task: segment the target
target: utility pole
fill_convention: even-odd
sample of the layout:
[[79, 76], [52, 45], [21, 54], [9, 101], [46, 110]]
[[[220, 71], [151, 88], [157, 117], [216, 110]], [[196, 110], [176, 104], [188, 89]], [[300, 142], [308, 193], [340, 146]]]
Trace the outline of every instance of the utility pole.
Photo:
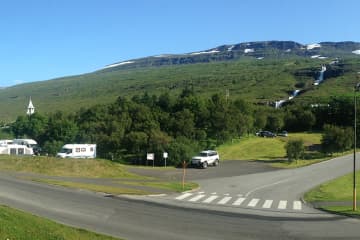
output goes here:
[[354, 143], [353, 162], [353, 211], [355, 211], [357, 210], [357, 206], [356, 199], [357, 201], [356, 192], [356, 156], [357, 138], [357, 101], [356, 94], [359, 90], [360, 86], [360, 82], [359, 84], [358, 82], [354, 88]]

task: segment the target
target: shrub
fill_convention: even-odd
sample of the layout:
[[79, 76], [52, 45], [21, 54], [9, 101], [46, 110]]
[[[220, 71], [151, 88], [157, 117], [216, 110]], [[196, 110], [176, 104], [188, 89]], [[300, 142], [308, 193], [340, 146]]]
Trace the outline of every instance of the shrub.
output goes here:
[[300, 158], [303, 157], [304, 151], [304, 143], [302, 139], [298, 139], [296, 140], [289, 140], [285, 146], [288, 159], [289, 162], [291, 162]]

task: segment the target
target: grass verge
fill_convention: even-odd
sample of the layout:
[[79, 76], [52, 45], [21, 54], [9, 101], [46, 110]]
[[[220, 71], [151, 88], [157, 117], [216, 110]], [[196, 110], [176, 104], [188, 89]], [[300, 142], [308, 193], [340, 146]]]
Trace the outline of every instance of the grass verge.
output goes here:
[[149, 194], [151, 193], [143, 190], [142, 190], [131, 188], [116, 187], [100, 185], [96, 184], [81, 183], [75, 182], [66, 181], [62, 181], [50, 179], [32, 179], [33, 181], [45, 183], [53, 185], [72, 188], [79, 189], [84, 189], [96, 192], [101, 192], [115, 194], [137, 195], [144, 195]]
[[0, 206], [0, 239], [9, 240], [15, 239], [38, 240], [58, 240], [62, 239], [71, 240], [86, 240], [90, 239], [95, 240], [104, 240], [117, 239], [112, 237], [90, 232], [85, 230], [70, 227], [48, 220], [29, 214], [23, 212], [18, 210], [15, 210], [5, 206]]
[[138, 186], [152, 187], [157, 188], [169, 190], [177, 192], [181, 192], [191, 190], [199, 187], [200, 186], [196, 183], [190, 182], [184, 184], [184, 189], [181, 182], [132, 182], [126, 181], [128, 182], [121, 182], [121, 183], [129, 185]]
[[[323, 209], [331, 212], [335, 212], [341, 214], [355, 216], [360, 216], [360, 210], [353, 211], [352, 207], [353, 193], [353, 177], [352, 173], [330, 181], [319, 186], [313, 189], [305, 194], [304, 199], [308, 202], [315, 202]], [[356, 184], [359, 185], [360, 183], [360, 178], [356, 178]], [[359, 170], [356, 174], [360, 174]]]

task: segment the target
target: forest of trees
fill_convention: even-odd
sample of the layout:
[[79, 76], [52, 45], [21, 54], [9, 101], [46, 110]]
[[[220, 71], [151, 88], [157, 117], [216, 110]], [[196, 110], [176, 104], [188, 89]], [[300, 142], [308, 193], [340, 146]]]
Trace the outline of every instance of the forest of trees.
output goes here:
[[[353, 125], [353, 103], [351, 98], [341, 97], [331, 99], [329, 103], [315, 107], [290, 104], [277, 110], [271, 107], [254, 105], [243, 99], [228, 99], [222, 95], [216, 94], [208, 98], [200, 97], [187, 87], [176, 97], [166, 93], [156, 96], [145, 93], [141, 95], [135, 96], [130, 99], [119, 97], [114, 103], [106, 105], [99, 105], [80, 110], [76, 113], [68, 114], [60, 111], [45, 115], [37, 113], [30, 116], [19, 116], [9, 129], [16, 138], [25, 137], [36, 139], [44, 152], [53, 155], [66, 143], [96, 143], [98, 157], [119, 161], [125, 161], [144, 165], [146, 153], [155, 153], [156, 164], [162, 165], [162, 152], [169, 152], [168, 164], [177, 165], [183, 160], [187, 160], [196, 152], [202, 149], [211, 149], [232, 139], [254, 134], [257, 130], [269, 130], [275, 132], [285, 130], [294, 132], [300, 131], [322, 130], [326, 123], [326, 129], [333, 129], [328, 126], [347, 129]], [[349, 134], [348, 130], [342, 132]]]

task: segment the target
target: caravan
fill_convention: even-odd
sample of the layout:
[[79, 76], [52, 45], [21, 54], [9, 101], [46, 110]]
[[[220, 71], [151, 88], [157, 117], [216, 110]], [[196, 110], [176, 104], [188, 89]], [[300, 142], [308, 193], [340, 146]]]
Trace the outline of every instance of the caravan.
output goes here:
[[57, 157], [66, 158], [96, 158], [96, 144], [65, 144], [61, 149], [59, 153], [57, 153]]
[[37, 154], [37, 144], [35, 140], [29, 139], [21, 139], [23, 141], [18, 141], [19, 139], [15, 139], [13, 140], [0, 140], [0, 154], [15, 155], [33, 155]]
[[40, 155], [41, 149], [38, 145], [36, 141], [32, 139], [14, 139], [13, 142], [13, 144], [24, 145], [28, 147], [28, 148], [32, 148], [33, 150], [33, 154], [36, 155]]

